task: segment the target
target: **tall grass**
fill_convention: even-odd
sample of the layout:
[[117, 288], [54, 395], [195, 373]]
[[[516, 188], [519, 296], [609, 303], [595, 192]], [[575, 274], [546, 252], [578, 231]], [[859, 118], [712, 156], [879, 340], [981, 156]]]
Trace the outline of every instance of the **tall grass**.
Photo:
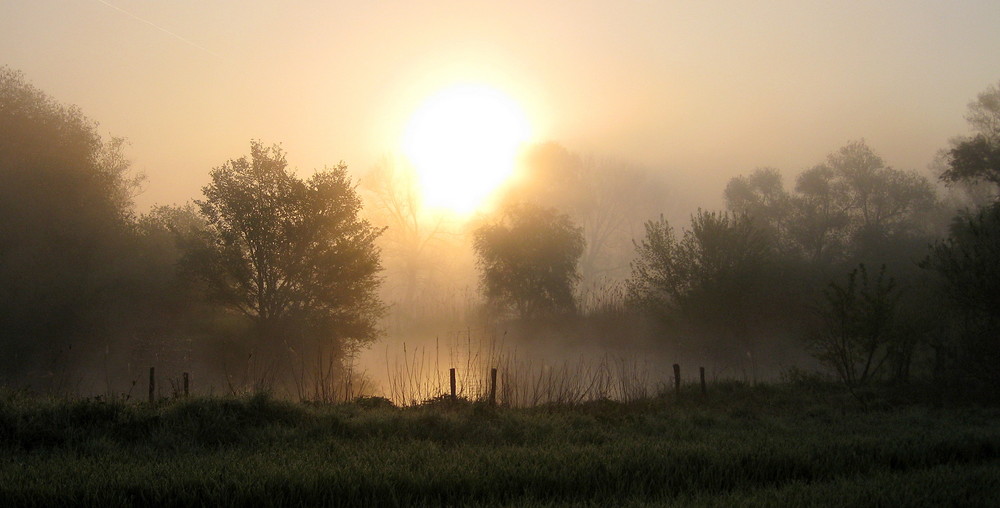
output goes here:
[[649, 361], [607, 354], [596, 357], [579, 356], [573, 360], [561, 359], [551, 360], [520, 357], [518, 348], [504, 344], [504, 336], [479, 341], [471, 328], [451, 337], [443, 347], [439, 339], [431, 347], [401, 345], [401, 354], [392, 355], [386, 348], [386, 397], [399, 406], [416, 405], [450, 394], [450, 368], [456, 370], [456, 397], [469, 400], [484, 400], [490, 391], [491, 371], [497, 369], [497, 403], [509, 407], [529, 407], [554, 404], [577, 404], [604, 399], [627, 402], [651, 398], [665, 391], [669, 385]]
[[483, 410], [482, 406], [457, 404], [446, 409], [428, 407], [367, 409], [359, 405], [304, 405], [273, 400], [263, 396], [165, 401], [154, 404], [35, 398], [22, 393], [0, 392], [0, 506], [137, 505], [425, 506], [430, 505], [517, 506], [644, 505], [771, 505], [995, 506], [1000, 498], [1000, 431], [997, 410], [967, 407], [945, 412], [909, 405], [881, 412], [830, 401], [794, 386], [752, 387], [733, 383], [705, 398], [667, 406], [608, 402], [537, 409]]

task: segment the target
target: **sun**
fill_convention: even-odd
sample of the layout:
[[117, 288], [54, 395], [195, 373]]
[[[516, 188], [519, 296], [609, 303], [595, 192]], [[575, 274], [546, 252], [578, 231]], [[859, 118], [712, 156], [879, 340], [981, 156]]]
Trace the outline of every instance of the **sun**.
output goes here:
[[413, 115], [405, 129], [402, 141], [403, 152], [417, 172], [425, 204], [430, 208], [447, 209], [462, 215], [475, 211], [513, 172], [517, 155], [522, 145], [530, 139], [531, 131], [526, 115], [518, 103], [509, 96], [492, 87], [480, 85], [457, 85], [440, 91], [426, 99]]

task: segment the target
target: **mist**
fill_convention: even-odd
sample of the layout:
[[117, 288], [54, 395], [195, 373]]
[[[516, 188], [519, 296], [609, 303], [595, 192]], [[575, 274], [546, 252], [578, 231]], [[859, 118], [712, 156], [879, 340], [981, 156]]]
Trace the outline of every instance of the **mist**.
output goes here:
[[[225, 393], [262, 380], [261, 352], [244, 340], [250, 329], [223, 283], [205, 268], [212, 242], [224, 253], [219, 218], [204, 207], [211, 171], [246, 156], [248, 142], [279, 145], [286, 178], [307, 184], [313, 176], [341, 166], [354, 186], [357, 219], [370, 226], [378, 259], [370, 294], [371, 323], [336, 326], [330, 347], [284, 342], [284, 394], [303, 395], [303, 376], [336, 377], [369, 394], [387, 394], [401, 364], [429, 354], [436, 366], [420, 376], [439, 380], [449, 364], [476, 364], [481, 376], [501, 360], [539, 367], [643, 361], [653, 383], [667, 383], [675, 362], [690, 376], [702, 366], [714, 377], [767, 382], [798, 368], [835, 375], [814, 342], [832, 289], [891, 279], [894, 311], [915, 316], [941, 296], [913, 288], [930, 287], [929, 245], [949, 239], [949, 224], [991, 203], [994, 187], [971, 179], [944, 181], [950, 151], [965, 137], [984, 134], [966, 119], [969, 103], [995, 82], [998, 8], [987, 2], [962, 5], [889, 3], [848, 9], [836, 6], [671, 5], [656, 3], [491, 6], [442, 1], [416, 5], [318, 5], [294, 10], [266, 0], [243, 5], [96, 2], [0, 6], [0, 44], [11, 87], [44, 95], [53, 118], [71, 119], [81, 137], [64, 162], [39, 162], [47, 168], [84, 161], [106, 180], [86, 196], [73, 196], [75, 179], [90, 179], [86, 172], [13, 182], [7, 206], [19, 222], [10, 233], [10, 319], [20, 327], [8, 339], [33, 360], [10, 373], [32, 385], [72, 366], [72, 384], [84, 392], [128, 390], [153, 363], [173, 378], [192, 370], [203, 389]], [[469, 215], [434, 208], [424, 203], [420, 172], [403, 153], [404, 129], [425, 98], [449, 87], [468, 83], [490, 87], [522, 108], [532, 138], [520, 146], [512, 173]], [[560, 288], [535, 288], [536, 301], [491, 284], [490, 253], [497, 274], [510, 260], [490, 250], [485, 231], [518, 233], [518, 214], [531, 209], [581, 242]], [[926, 375], [936, 368], [930, 323], [900, 361]], [[89, 212], [47, 213], [62, 201]], [[55, 256], [67, 244], [86, 255]], [[13, 115], [6, 130], [24, 130]], [[48, 311], [69, 318], [34, 318]]]

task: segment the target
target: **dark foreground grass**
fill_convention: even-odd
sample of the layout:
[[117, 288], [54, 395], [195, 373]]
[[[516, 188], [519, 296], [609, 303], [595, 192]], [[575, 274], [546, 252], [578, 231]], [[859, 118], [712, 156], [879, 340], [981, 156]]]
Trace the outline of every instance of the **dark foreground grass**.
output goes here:
[[0, 401], [0, 506], [121, 505], [234, 506], [257, 505], [334, 506], [506, 505], [517, 506], [615, 505], [739, 506], [1000, 506], [1000, 410], [971, 407], [936, 409], [915, 404], [861, 406], [835, 393], [788, 387], [729, 387], [703, 399], [692, 394], [679, 402], [659, 400], [627, 405], [604, 401], [571, 408], [497, 409], [467, 403], [403, 409], [357, 405], [311, 406], [256, 399], [195, 399], [147, 405], [86, 401], [43, 400], [7, 392]]

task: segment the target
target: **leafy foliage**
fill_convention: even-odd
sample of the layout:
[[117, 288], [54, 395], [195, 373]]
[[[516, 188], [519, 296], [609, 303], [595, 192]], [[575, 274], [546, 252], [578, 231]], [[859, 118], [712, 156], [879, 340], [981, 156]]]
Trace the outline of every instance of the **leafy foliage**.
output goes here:
[[743, 286], [760, 266], [768, 252], [764, 234], [747, 215], [734, 216], [726, 213], [700, 211], [692, 217], [692, 224], [679, 242], [674, 236], [673, 230], [664, 218], [646, 223], [646, 236], [636, 244], [637, 259], [633, 264], [633, 273], [629, 283], [630, 292], [634, 298], [660, 306], [682, 309], [703, 295], [726, 293]]
[[892, 354], [898, 340], [895, 325], [899, 295], [895, 280], [886, 276], [884, 265], [874, 279], [870, 277], [863, 263], [848, 274], [845, 284], [831, 283], [825, 293], [825, 305], [821, 311], [822, 320], [812, 339], [819, 360], [834, 370], [843, 382], [852, 387], [867, 384], [877, 377]]
[[770, 303], [782, 301], [782, 295], [777, 291], [770, 291], [775, 250], [768, 244], [768, 233], [749, 216], [699, 210], [692, 218], [691, 226], [678, 240], [666, 219], [646, 222], [646, 236], [636, 244], [636, 259], [632, 265], [632, 275], [626, 284], [629, 298], [657, 316], [676, 330], [695, 335], [701, 352], [710, 352], [718, 359], [745, 355], [752, 347], [750, 341], [755, 323], [765, 320], [764, 316], [771, 316]]
[[376, 321], [383, 310], [376, 294], [381, 259], [374, 243], [381, 231], [359, 217], [361, 204], [343, 164], [317, 173], [304, 182], [288, 170], [284, 154], [278, 146], [268, 148], [255, 141], [251, 143], [251, 156], [229, 161], [211, 172], [212, 182], [204, 188], [205, 200], [197, 203], [210, 228], [201, 245], [190, 252], [186, 262], [192, 272], [205, 282], [216, 300], [250, 318], [255, 326], [256, 338], [263, 344], [299, 344], [307, 338], [343, 346], [354, 346], [370, 342], [378, 335]]
[[70, 347], [97, 340], [109, 340], [128, 335], [125, 324], [114, 319], [118, 312], [135, 311], [133, 289], [140, 284], [143, 271], [136, 250], [131, 197], [136, 193], [142, 177], [133, 174], [123, 152], [125, 141], [117, 137], [105, 142], [98, 133], [97, 126], [77, 108], [64, 106], [27, 82], [22, 74], [5, 67], [0, 68], [0, 303], [0, 347], [4, 348], [3, 372], [14, 377], [35, 366], [43, 377]]
[[964, 365], [974, 367], [976, 376], [986, 380], [997, 380], [996, 362], [1000, 361], [1000, 275], [1000, 204], [983, 208], [973, 215], [956, 218], [951, 235], [933, 245], [929, 256], [921, 265], [936, 273], [943, 284], [944, 294], [957, 311], [958, 330], [953, 353]]
[[947, 160], [949, 168], [942, 175], [942, 179], [952, 183], [962, 181], [985, 181], [1000, 186], [1000, 144], [981, 135], [960, 142], [948, 151]]
[[727, 207], [731, 211], [750, 214], [754, 220], [771, 231], [771, 241], [785, 251], [796, 252], [815, 263], [820, 264], [869, 258], [885, 258], [890, 245], [916, 238], [925, 238], [934, 222], [928, 220], [928, 214], [935, 212], [937, 205], [934, 191], [927, 179], [913, 172], [890, 168], [863, 140], [850, 143], [829, 155], [827, 161], [801, 173], [797, 178], [794, 193], [788, 193], [783, 189], [780, 174], [770, 168], [758, 170], [748, 176], [740, 176], [731, 180], [726, 190]]
[[980, 184], [987, 181], [995, 199], [1000, 185], [1000, 86], [992, 85], [978, 95], [977, 100], [969, 103], [966, 119], [974, 131], [974, 135], [959, 137], [952, 141], [952, 147], [944, 153], [944, 158], [948, 168], [941, 173], [941, 179], [950, 184]]
[[480, 226], [474, 233], [474, 247], [481, 276], [481, 285], [487, 299], [497, 310], [512, 310], [522, 319], [572, 311], [575, 306], [573, 290], [579, 279], [577, 264], [584, 248], [582, 230], [571, 222], [569, 217], [552, 209], [526, 204], [519, 204], [506, 207], [498, 221]]

